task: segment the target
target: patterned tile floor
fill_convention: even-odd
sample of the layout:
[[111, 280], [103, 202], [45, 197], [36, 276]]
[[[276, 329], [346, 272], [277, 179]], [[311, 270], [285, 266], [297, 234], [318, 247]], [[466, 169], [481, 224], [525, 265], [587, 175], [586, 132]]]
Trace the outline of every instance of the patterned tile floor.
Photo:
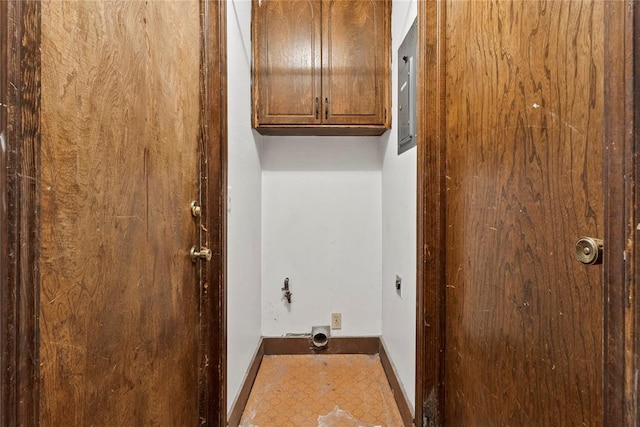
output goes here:
[[264, 357], [240, 423], [240, 427], [365, 427], [382, 426], [399, 427], [404, 426], [378, 355], [279, 355]]

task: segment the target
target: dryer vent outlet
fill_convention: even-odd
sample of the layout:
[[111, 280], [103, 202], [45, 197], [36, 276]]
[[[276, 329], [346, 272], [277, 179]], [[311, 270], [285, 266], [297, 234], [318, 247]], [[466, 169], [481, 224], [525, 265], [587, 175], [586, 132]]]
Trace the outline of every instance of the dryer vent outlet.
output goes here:
[[325, 348], [328, 344], [328, 340], [330, 336], [330, 328], [327, 324], [327, 326], [316, 326], [312, 327], [311, 337], [314, 348]]

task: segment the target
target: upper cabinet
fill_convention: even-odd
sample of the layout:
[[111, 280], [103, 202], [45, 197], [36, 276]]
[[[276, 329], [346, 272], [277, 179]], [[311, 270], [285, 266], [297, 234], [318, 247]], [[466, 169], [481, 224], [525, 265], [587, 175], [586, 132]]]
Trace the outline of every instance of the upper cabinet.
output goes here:
[[390, 127], [390, 26], [391, 4], [389, 0], [253, 0], [253, 125], [261, 134], [284, 135], [380, 135]]

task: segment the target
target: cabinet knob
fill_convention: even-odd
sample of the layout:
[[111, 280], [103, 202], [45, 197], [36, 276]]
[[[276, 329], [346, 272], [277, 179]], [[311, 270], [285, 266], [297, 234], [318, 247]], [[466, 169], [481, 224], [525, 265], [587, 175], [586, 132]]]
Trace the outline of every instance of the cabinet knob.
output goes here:
[[328, 102], [328, 98], [325, 98], [325, 120], [329, 119], [328, 118], [329, 106]]

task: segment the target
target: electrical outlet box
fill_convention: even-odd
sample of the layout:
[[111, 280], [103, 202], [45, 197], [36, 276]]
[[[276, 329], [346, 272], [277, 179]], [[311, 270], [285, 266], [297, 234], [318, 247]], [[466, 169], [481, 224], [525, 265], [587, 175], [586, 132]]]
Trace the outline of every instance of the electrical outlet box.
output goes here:
[[341, 329], [342, 320], [341, 317], [341, 313], [332, 313], [331, 316], [331, 329]]
[[398, 294], [401, 294], [402, 280], [401, 276], [398, 274], [396, 274], [395, 285], [396, 290]]

